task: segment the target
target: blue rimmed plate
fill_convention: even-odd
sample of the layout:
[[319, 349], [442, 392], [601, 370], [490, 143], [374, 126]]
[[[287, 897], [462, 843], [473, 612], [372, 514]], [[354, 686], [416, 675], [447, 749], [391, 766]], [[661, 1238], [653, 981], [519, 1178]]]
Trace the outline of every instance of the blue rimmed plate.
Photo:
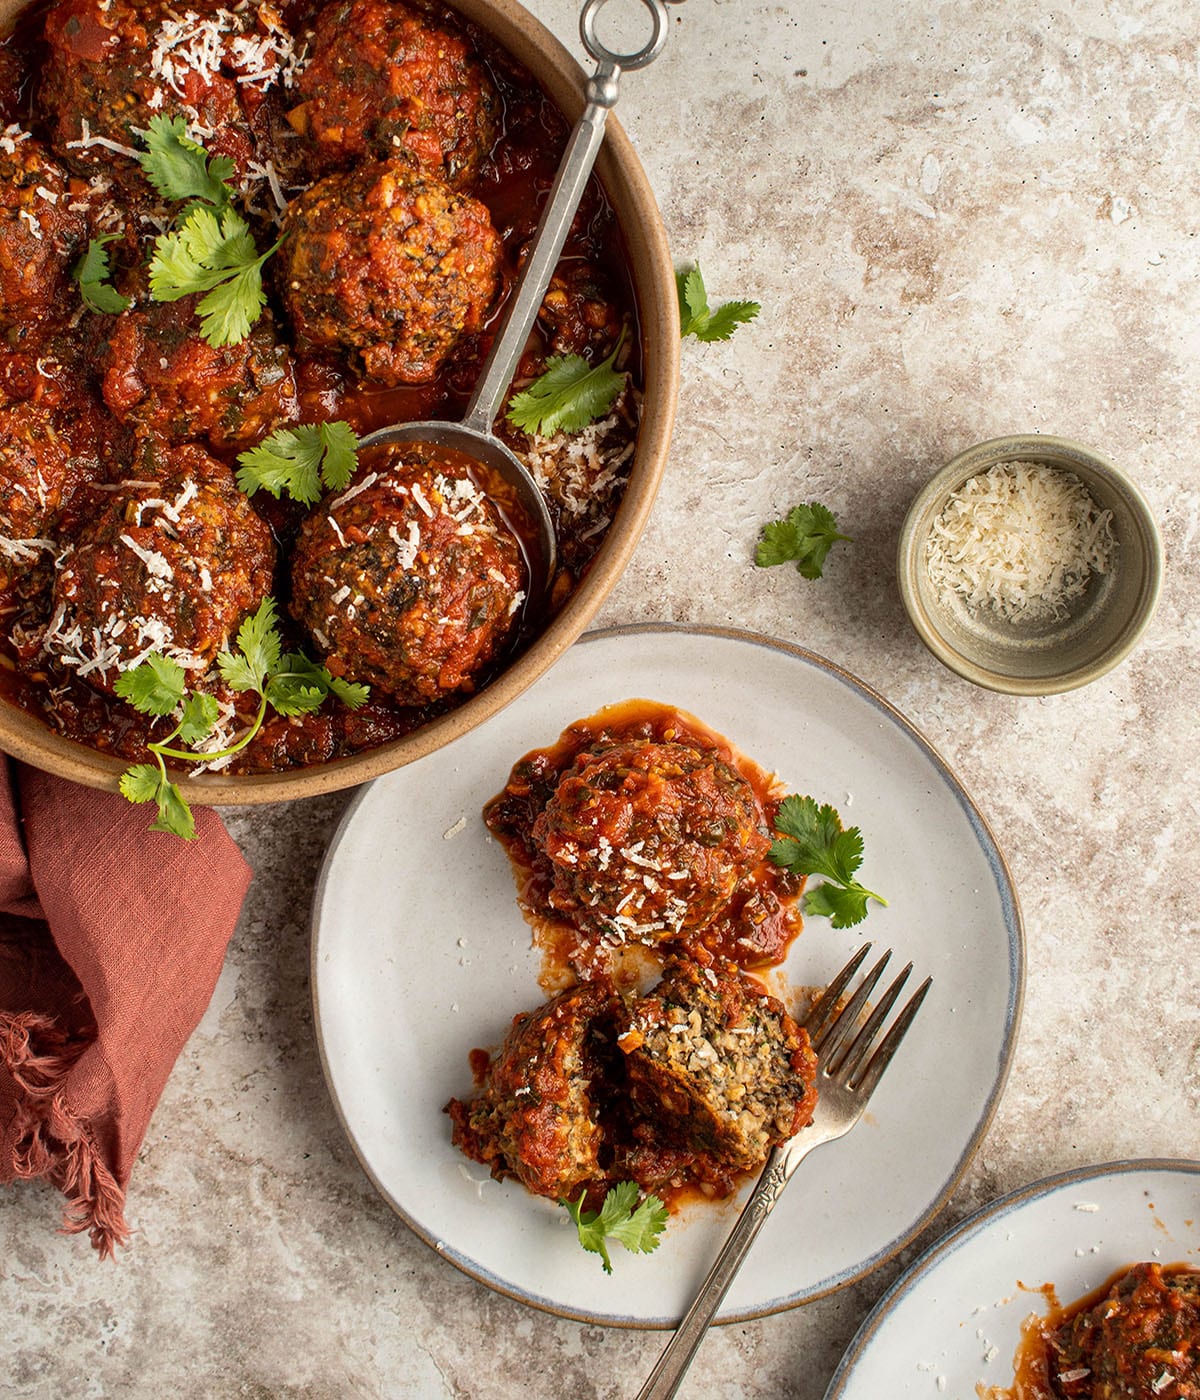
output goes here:
[[469, 1050], [498, 1044], [514, 1014], [540, 1004], [540, 959], [516, 903], [508, 859], [482, 826], [481, 808], [504, 784], [514, 759], [557, 738], [562, 728], [610, 703], [642, 697], [688, 709], [796, 791], [831, 803], [865, 835], [863, 879], [890, 899], [858, 930], [838, 931], [814, 918], [794, 945], [782, 973], [790, 987], [824, 984], [866, 935], [934, 975], [934, 990], [861, 1125], [847, 1138], [814, 1154], [775, 1211], [723, 1305], [722, 1322], [749, 1318], [803, 1303], [861, 1276], [890, 1256], [930, 1220], [960, 1177], [991, 1118], [1008, 1066], [1022, 998], [1023, 944], [1018, 905], [1006, 867], [986, 824], [946, 764], [908, 722], [866, 685], [807, 650], [743, 632], [653, 625], [596, 632], [572, 648], [541, 682], [476, 731], [365, 788], [349, 810], [327, 856], [314, 904], [313, 981], [317, 1029], [330, 1092], [359, 1159], [382, 1194], [417, 1233], [460, 1269], [510, 1296], [561, 1315], [613, 1325], [664, 1327], [678, 1320], [731, 1225], [738, 1203], [688, 1207], [673, 1219], [660, 1248], [649, 1258], [618, 1253], [612, 1278], [576, 1246], [564, 1211], [510, 1183], [496, 1183], [452, 1148], [443, 1104], [470, 1091]]
[[831, 1383], [825, 1400], [879, 1400], [879, 1396], [971, 1400], [993, 1386], [1010, 1386], [1022, 1321], [1032, 1313], [1046, 1313], [1048, 1285], [1063, 1305], [1094, 1291], [1116, 1273], [1137, 1262], [1185, 1263], [1200, 1268], [1200, 1161], [1124, 1161], [1066, 1172], [1029, 1185], [993, 1203], [967, 1219], [918, 1259], [876, 1306], [856, 1335]]

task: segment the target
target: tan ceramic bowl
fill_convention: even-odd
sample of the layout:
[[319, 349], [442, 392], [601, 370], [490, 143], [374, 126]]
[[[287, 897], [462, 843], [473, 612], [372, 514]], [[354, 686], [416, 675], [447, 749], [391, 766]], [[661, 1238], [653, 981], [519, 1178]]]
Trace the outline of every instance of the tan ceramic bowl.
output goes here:
[[[359, 784], [428, 754], [484, 722], [538, 679], [581, 634], [623, 571], [644, 526], [665, 465], [676, 407], [679, 366], [679, 319], [673, 266], [657, 203], [632, 146], [617, 121], [610, 117], [596, 169], [617, 214], [631, 266], [641, 332], [644, 370], [642, 416], [634, 461], [625, 495], [605, 541], [578, 589], [540, 638], [484, 690], [452, 712], [408, 736], [351, 757], [285, 773], [244, 776], [208, 774], [179, 781], [188, 801], [212, 804], [255, 804], [311, 796]], [[583, 111], [587, 74], [562, 44], [514, 0], [451, 0], [456, 10], [485, 29], [532, 73], [571, 122]], [[115, 790], [126, 762], [103, 756], [52, 732], [43, 722], [0, 700], [0, 749], [33, 765], [93, 787]], [[0, 0], [0, 34], [8, 29], [22, 4]], [[636, 82], [653, 82], [652, 70], [635, 77]]]
[[[1143, 496], [1125, 471], [1089, 448], [1070, 440], [1036, 435], [998, 437], [966, 449], [935, 474], [913, 501], [901, 531], [898, 558], [898, 581], [903, 601], [919, 637], [940, 661], [967, 680], [996, 691], [1025, 696], [1043, 696], [1080, 687], [1108, 672], [1129, 654], [1147, 628], [1157, 604], [1164, 568], [1158, 526]], [[944, 603], [930, 582], [924, 554], [930, 530], [953, 491], [999, 462], [1020, 460], [1045, 464], [1078, 477], [1099, 507], [1109, 511], [1116, 546], [1108, 573], [1094, 577], [1083, 598], [1060, 620], [1034, 625], [1009, 622], [999, 616], [969, 613], [965, 607]]]

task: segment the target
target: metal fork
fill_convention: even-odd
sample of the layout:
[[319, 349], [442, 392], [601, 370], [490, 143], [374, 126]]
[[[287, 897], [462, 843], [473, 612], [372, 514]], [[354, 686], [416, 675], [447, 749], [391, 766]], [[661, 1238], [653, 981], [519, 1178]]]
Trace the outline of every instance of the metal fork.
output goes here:
[[668, 1400], [674, 1396], [719, 1306], [760, 1229], [802, 1160], [816, 1147], [844, 1136], [860, 1119], [873, 1092], [929, 990], [932, 978], [926, 978], [885, 1033], [881, 1031], [913, 967], [910, 962], [887, 988], [863, 1024], [859, 1025], [870, 997], [890, 959], [891, 951], [885, 951], [847, 1000], [843, 999], [873, 946], [869, 942], [860, 948], [819, 997], [803, 1022], [818, 1058], [818, 1099], [812, 1122], [794, 1137], [772, 1149], [753, 1192], [696, 1297], [638, 1395], [636, 1400]]

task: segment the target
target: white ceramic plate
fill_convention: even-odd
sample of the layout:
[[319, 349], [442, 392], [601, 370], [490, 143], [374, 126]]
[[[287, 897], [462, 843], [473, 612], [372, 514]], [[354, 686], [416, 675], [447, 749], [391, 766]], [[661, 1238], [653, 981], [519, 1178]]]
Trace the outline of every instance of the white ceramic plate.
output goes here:
[[444, 1103], [471, 1090], [469, 1051], [499, 1044], [514, 1014], [540, 1004], [540, 956], [516, 904], [509, 862], [480, 820], [483, 803], [503, 787], [513, 761], [606, 704], [642, 697], [688, 709], [795, 790], [831, 802], [865, 839], [864, 881], [890, 898], [857, 930], [837, 931], [815, 918], [794, 944], [784, 972], [791, 986], [824, 984], [867, 935], [935, 977], [932, 993], [862, 1122], [849, 1137], [812, 1155], [775, 1211], [724, 1304], [721, 1320], [742, 1319], [801, 1303], [859, 1277], [910, 1239], [942, 1204], [988, 1125], [1007, 1070], [1022, 995], [1023, 947], [1018, 906], [1005, 865], [983, 820], [944, 763], [910, 725], [866, 686], [811, 653], [744, 633], [648, 625], [593, 634], [570, 650], [548, 675], [480, 729], [363, 789], [331, 845], [314, 900], [313, 983], [318, 1036], [331, 1093], [355, 1150], [377, 1187], [414, 1230], [454, 1264], [501, 1292], [562, 1315], [623, 1326], [670, 1326], [679, 1318], [735, 1218], [736, 1202], [690, 1207], [673, 1219], [655, 1255], [616, 1254], [613, 1277], [576, 1245], [565, 1211], [511, 1183], [496, 1184], [452, 1147]]
[[1191, 1161], [1131, 1161], [1063, 1173], [1017, 1191], [967, 1219], [914, 1264], [868, 1316], [833, 1378], [825, 1400], [877, 1400], [881, 1397], [925, 1397], [929, 1400], [976, 1400], [976, 1386], [1011, 1386], [1021, 1322], [1032, 1313], [1046, 1313], [1048, 1301], [1038, 1289], [1051, 1284], [1063, 1306], [1091, 1292], [1118, 1271], [1138, 1262], [1185, 1263], [1200, 1267], [1200, 1163]]

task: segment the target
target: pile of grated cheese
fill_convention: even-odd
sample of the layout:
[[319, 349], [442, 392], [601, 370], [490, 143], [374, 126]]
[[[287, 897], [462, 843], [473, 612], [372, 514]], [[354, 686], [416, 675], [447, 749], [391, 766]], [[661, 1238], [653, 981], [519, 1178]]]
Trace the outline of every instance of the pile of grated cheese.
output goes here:
[[944, 604], [958, 596], [973, 610], [989, 610], [1012, 622], [1038, 623], [1062, 618], [1085, 592], [1093, 573], [1106, 574], [1116, 542], [1111, 527], [1112, 512], [1100, 509], [1077, 476], [1036, 462], [1004, 461], [969, 479], [951, 495], [932, 526], [925, 553], [929, 578]]

